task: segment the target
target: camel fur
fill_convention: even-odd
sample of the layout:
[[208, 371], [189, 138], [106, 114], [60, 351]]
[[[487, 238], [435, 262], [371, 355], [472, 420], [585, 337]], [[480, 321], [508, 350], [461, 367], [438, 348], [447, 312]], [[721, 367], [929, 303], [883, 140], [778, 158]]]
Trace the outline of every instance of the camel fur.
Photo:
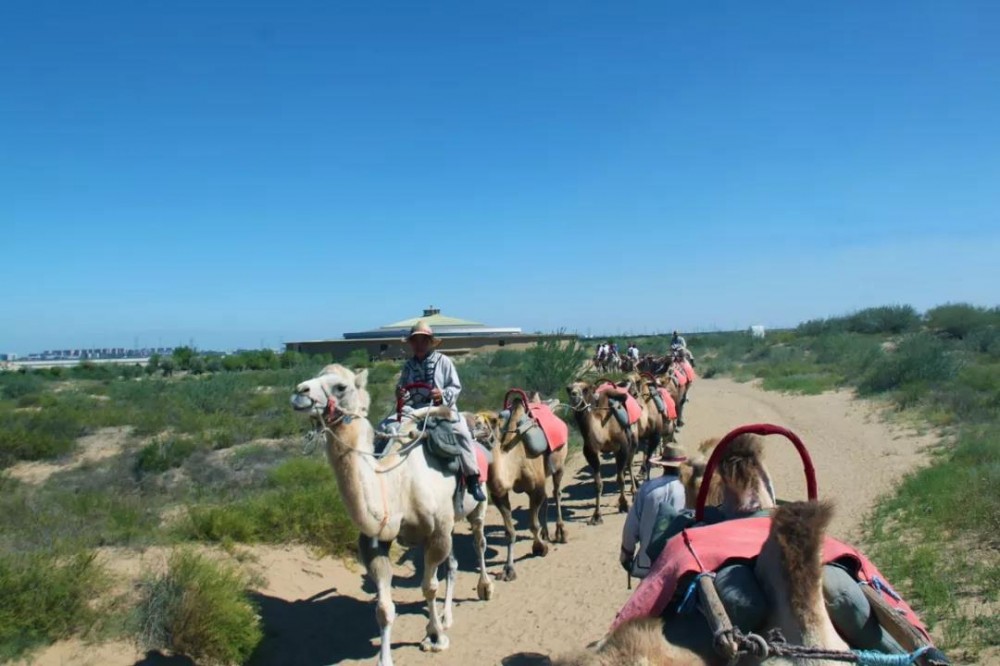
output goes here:
[[[556, 451], [541, 455], [531, 455], [516, 428], [518, 421], [526, 412], [526, 406], [517, 398], [505, 426], [495, 412], [482, 412], [477, 414], [474, 432], [490, 432], [495, 442], [487, 485], [492, 501], [502, 515], [507, 541], [507, 557], [500, 580], [511, 581], [516, 578], [513, 549], [516, 538], [510, 496], [511, 492], [528, 494], [529, 510], [533, 540], [532, 551], [534, 555], [544, 557], [549, 549], [545, 541], [549, 539], [547, 511], [546, 479], [551, 475], [553, 482], [553, 497], [556, 507], [555, 543], [566, 543], [566, 535], [561, 502], [561, 485], [569, 446], [564, 446]], [[541, 403], [537, 392], [529, 399], [533, 403]]]
[[[486, 600], [492, 596], [493, 582], [486, 576], [484, 523], [487, 502], [478, 503], [466, 494], [463, 508], [456, 512], [454, 497], [458, 479], [442, 470], [444, 465], [419, 444], [404, 451], [399, 444], [393, 444], [379, 460], [374, 459], [375, 430], [367, 418], [370, 399], [367, 389], [367, 370], [356, 374], [339, 364], [326, 366], [317, 377], [299, 384], [291, 400], [294, 409], [309, 416], [325, 433], [327, 457], [335, 475], [343, 504], [360, 532], [359, 551], [369, 576], [377, 589], [376, 617], [380, 628], [381, 641], [378, 662], [380, 666], [392, 666], [391, 630], [396, 615], [391, 593], [393, 573], [388, 549], [395, 540], [406, 546], [421, 546], [424, 552], [424, 574], [422, 587], [428, 610], [429, 620], [421, 649], [435, 652], [447, 649], [449, 641], [444, 632], [453, 623], [453, 598], [457, 568], [452, 546], [452, 535], [456, 520], [467, 517], [471, 525], [479, 561], [478, 597]], [[437, 599], [439, 566], [446, 563], [444, 614], [439, 613]], [[411, 428], [430, 411], [450, 413], [447, 408], [438, 407], [415, 411]]]
[[[837, 634], [823, 601], [821, 556], [824, 534], [832, 515], [832, 508], [828, 503], [800, 502], [784, 505], [774, 511], [770, 533], [756, 562], [755, 574], [767, 593], [771, 611], [767, 629], [779, 628], [790, 645], [847, 651], [849, 647]], [[706, 624], [697, 632], [692, 632], [690, 626], [680, 626], [690, 621], [705, 622], [698, 616], [675, 615], [665, 622], [659, 618], [644, 618], [626, 623], [615, 630], [596, 650], [554, 660], [554, 666], [604, 666], [634, 664], [665, 666], [723, 666], [728, 661], [713, 651]], [[745, 657], [738, 662], [742, 665], [795, 666], [835, 666], [844, 662], [811, 659], [783, 658], [758, 659]]]
[[632, 495], [637, 491], [631, 467], [638, 435], [636, 423], [623, 430], [615, 418], [609, 405], [608, 391], [597, 393], [594, 386], [584, 381], [577, 381], [566, 387], [569, 403], [574, 413], [574, 419], [584, 440], [583, 451], [593, 476], [595, 485], [595, 510], [588, 524], [594, 525], [602, 523], [600, 502], [603, 490], [603, 482], [601, 472], [601, 453], [612, 453], [615, 457], [617, 476], [620, 491], [618, 505], [620, 512], [627, 512], [629, 507], [626, 495], [625, 475], [628, 474]]

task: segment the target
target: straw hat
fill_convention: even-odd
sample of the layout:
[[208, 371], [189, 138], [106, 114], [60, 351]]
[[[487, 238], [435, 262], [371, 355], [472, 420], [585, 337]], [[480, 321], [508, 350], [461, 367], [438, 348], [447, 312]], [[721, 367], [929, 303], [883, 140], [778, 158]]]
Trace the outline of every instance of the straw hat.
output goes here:
[[679, 468], [682, 463], [687, 462], [688, 459], [683, 449], [675, 443], [668, 443], [664, 454], [650, 458], [649, 463], [663, 467], [670, 467]]
[[410, 330], [409, 334], [403, 339], [404, 342], [408, 342], [413, 338], [417, 336], [426, 336], [430, 338], [432, 346], [436, 346], [440, 344], [440, 340], [436, 338], [432, 329], [428, 324], [421, 320], [416, 323]]

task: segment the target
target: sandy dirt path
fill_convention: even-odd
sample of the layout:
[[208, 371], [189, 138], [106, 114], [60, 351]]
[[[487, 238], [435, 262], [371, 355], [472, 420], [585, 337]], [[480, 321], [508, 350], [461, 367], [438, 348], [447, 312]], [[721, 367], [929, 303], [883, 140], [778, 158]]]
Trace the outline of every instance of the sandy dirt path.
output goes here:
[[[543, 663], [538, 654], [555, 654], [578, 648], [600, 637], [629, 593], [617, 558], [624, 515], [615, 513], [616, 488], [610, 463], [605, 466], [605, 477], [613, 480], [603, 496], [604, 525], [587, 526], [594, 489], [581, 454], [570, 459], [567, 489], [568, 544], [553, 546], [547, 558], [532, 558], [522, 510], [517, 512], [520, 539], [516, 546], [518, 580], [496, 584], [495, 598], [489, 602], [476, 601], [474, 559], [468, 526], [461, 526], [455, 539], [461, 567], [456, 592], [455, 626], [450, 630], [451, 650], [438, 656], [419, 652], [426, 622], [419, 575], [410, 558], [396, 566], [395, 596], [398, 617], [393, 630], [394, 656], [397, 666], [465, 664], [523, 666]], [[836, 536], [856, 539], [861, 524], [877, 497], [891, 488], [901, 475], [924, 461], [922, 451], [933, 441], [884, 423], [872, 405], [852, 399], [847, 391], [802, 397], [763, 391], [751, 384], [716, 379], [699, 381], [694, 387], [679, 440], [692, 454], [700, 441], [753, 421], [785, 425], [800, 435], [810, 450], [817, 470], [821, 496], [835, 500], [837, 512], [832, 529]], [[359, 570], [328, 559], [314, 560], [303, 547], [254, 549], [269, 583], [258, 597], [269, 634], [252, 663], [260, 664], [373, 664], [377, 651], [377, 629], [371, 592]], [[779, 498], [805, 498], [805, 482], [794, 448], [781, 438], [768, 438], [766, 457]], [[96, 662], [90, 648], [73, 655], [52, 648], [37, 656], [39, 664], [133, 663], [136, 657], [119, 653], [120, 663], [104, 652]], [[488, 520], [488, 561], [491, 573], [499, 572], [504, 552], [500, 516], [492, 507]]]

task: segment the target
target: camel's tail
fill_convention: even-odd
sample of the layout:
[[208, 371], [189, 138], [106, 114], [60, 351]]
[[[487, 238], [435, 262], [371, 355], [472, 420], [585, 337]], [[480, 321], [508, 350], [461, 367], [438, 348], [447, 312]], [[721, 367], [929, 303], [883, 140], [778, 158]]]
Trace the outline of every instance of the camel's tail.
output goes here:
[[798, 617], [808, 616], [816, 601], [814, 596], [819, 590], [817, 583], [822, 577], [822, 552], [825, 534], [833, 514], [833, 508], [830, 502], [793, 502], [777, 508], [772, 515], [772, 521], [769, 539], [775, 541], [781, 554], [793, 614]]

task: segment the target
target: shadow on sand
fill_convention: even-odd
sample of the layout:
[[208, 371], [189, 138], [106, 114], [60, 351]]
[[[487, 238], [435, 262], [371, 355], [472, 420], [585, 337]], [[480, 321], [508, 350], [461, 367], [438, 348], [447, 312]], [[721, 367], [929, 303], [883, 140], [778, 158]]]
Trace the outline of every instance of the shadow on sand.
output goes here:
[[547, 656], [537, 653], [522, 652], [510, 655], [501, 660], [502, 666], [551, 666], [551, 660]]

